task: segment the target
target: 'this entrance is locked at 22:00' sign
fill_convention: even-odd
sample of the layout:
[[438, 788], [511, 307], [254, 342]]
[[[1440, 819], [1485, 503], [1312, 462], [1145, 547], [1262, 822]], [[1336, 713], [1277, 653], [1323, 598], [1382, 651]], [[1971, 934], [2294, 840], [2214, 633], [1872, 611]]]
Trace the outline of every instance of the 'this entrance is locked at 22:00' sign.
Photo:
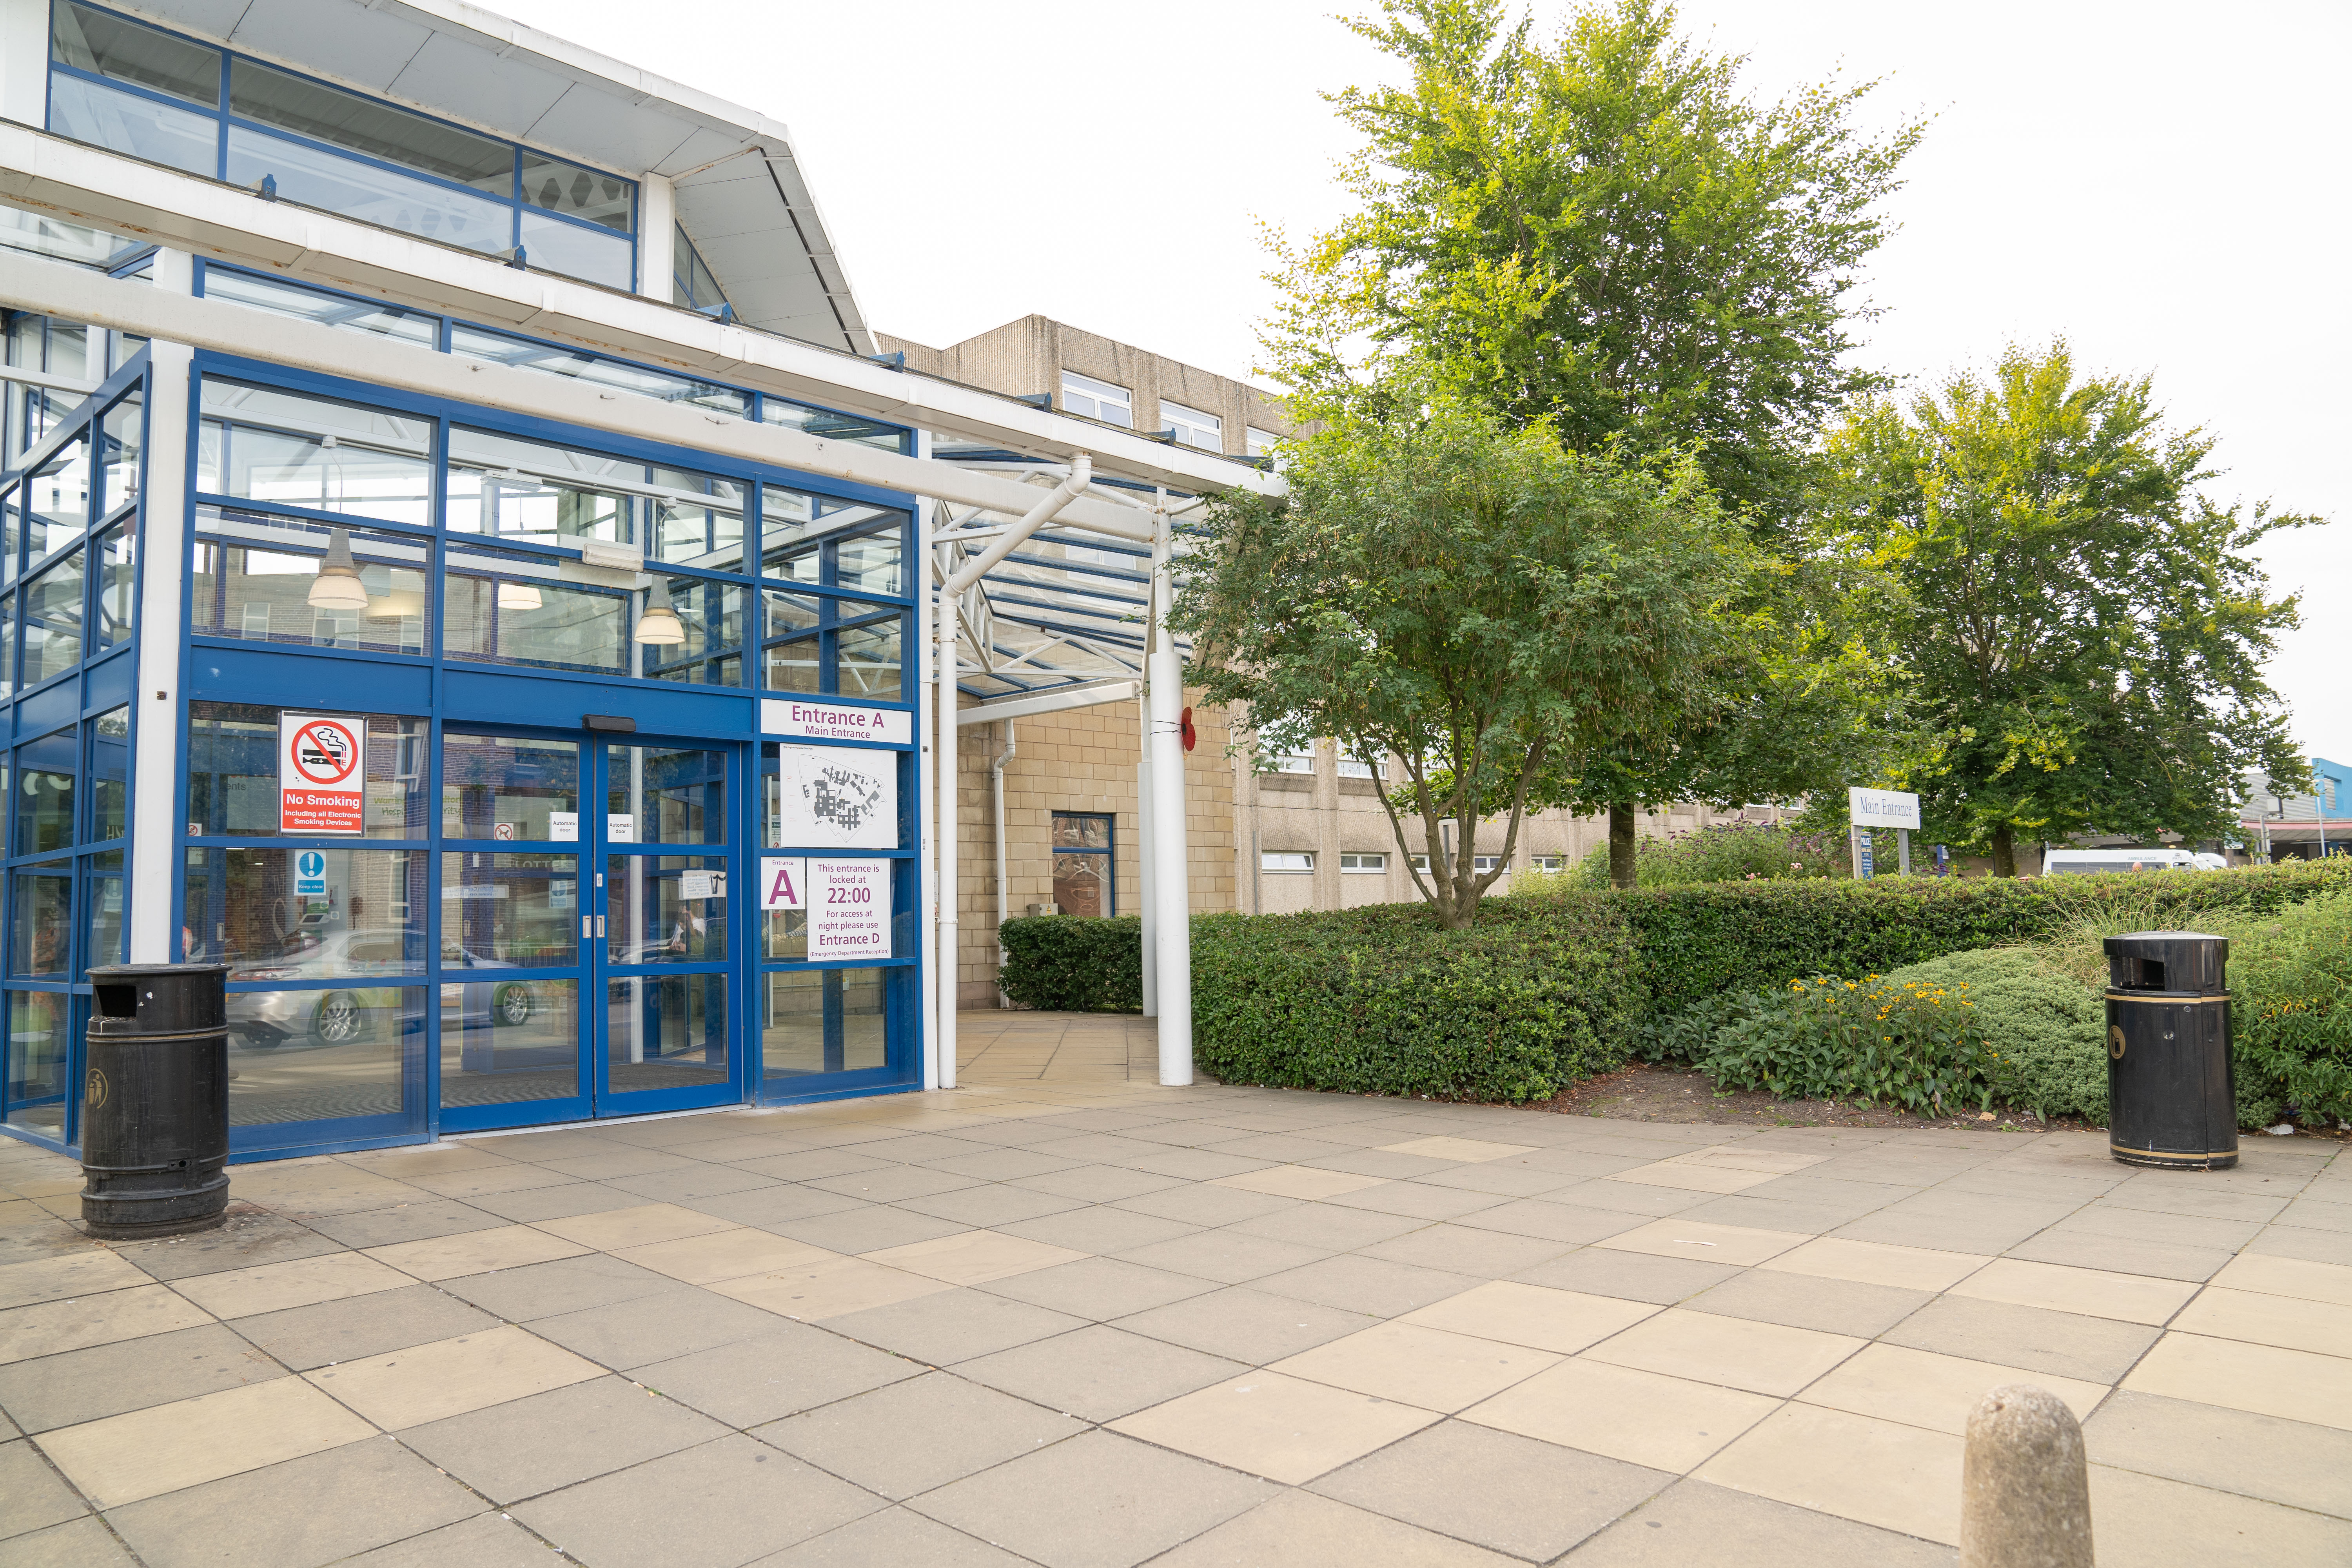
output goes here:
[[808, 958], [815, 960], [890, 955], [891, 861], [875, 858], [844, 858], [766, 857], [761, 860], [761, 907], [763, 912], [803, 910], [807, 914]]

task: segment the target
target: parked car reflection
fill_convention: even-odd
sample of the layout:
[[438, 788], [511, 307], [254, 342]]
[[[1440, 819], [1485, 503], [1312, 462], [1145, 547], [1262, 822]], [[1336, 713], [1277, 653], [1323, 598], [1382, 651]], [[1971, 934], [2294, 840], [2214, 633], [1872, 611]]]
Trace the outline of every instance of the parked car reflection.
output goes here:
[[[227, 978], [232, 984], [346, 979], [359, 983], [380, 978], [387, 984], [272, 991], [232, 991], [227, 997], [228, 1027], [244, 1049], [273, 1050], [290, 1044], [332, 1046], [362, 1041], [387, 1032], [405, 1035], [425, 1029], [421, 982], [426, 939], [418, 931], [340, 931], [310, 941], [297, 950], [266, 961], [230, 968]], [[542, 1007], [537, 992], [526, 980], [464, 984], [463, 1018], [468, 1026], [517, 1026], [526, 1023]], [[518, 966], [445, 942], [441, 953], [441, 969], [509, 970]]]

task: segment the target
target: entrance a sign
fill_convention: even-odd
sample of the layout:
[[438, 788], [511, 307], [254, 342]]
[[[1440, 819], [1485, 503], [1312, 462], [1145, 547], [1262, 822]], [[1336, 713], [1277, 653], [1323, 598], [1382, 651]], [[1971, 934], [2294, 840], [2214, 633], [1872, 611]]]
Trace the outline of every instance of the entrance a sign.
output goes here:
[[814, 960], [889, 955], [890, 861], [877, 858], [834, 860], [811, 858], [808, 958]]
[[887, 744], [912, 743], [912, 714], [906, 710], [878, 709], [813, 700], [789, 698], [761, 700], [761, 726], [762, 733], [807, 740], [848, 741]]
[[361, 836], [365, 832], [365, 721], [353, 718], [282, 711], [278, 732], [279, 831], [289, 834]]

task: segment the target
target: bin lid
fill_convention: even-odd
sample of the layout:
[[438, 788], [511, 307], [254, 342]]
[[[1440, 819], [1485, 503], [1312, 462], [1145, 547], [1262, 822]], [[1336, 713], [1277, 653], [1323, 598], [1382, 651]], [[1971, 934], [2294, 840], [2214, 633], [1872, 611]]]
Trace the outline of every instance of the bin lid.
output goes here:
[[2116, 989], [2209, 994], [2223, 992], [2229, 947], [2228, 940], [2210, 933], [2175, 931], [2130, 932], [2105, 938], [2102, 946], [2110, 964], [2112, 986]]

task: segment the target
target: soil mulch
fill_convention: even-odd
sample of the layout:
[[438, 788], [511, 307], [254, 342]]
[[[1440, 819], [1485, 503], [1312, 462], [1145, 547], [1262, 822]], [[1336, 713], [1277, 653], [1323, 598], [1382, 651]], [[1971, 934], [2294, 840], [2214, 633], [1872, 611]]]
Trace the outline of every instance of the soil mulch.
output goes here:
[[[1561, 1113], [1661, 1122], [1738, 1125], [1752, 1127], [1793, 1126], [1913, 1128], [2030, 1132], [2098, 1130], [2080, 1118], [2056, 1117], [2044, 1121], [2028, 1111], [2002, 1106], [1987, 1114], [1969, 1110], [1947, 1117], [1923, 1117], [1890, 1108], [1836, 1101], [1780, 1100], [1760, 1091], [1718, 1091], [1711, 1076], [1698, 1071], [1637, 1064], [1580, 1082], [1549, 1101], [1531, 1102], [1529, 1108]], [[2302, 1130], [2295, 1135], [2339, 1142], [2352, 1142], [2345, 1132]], [[2241, 1143], [2262, 1138], [2259, 1132], [2243, 1132]]]

